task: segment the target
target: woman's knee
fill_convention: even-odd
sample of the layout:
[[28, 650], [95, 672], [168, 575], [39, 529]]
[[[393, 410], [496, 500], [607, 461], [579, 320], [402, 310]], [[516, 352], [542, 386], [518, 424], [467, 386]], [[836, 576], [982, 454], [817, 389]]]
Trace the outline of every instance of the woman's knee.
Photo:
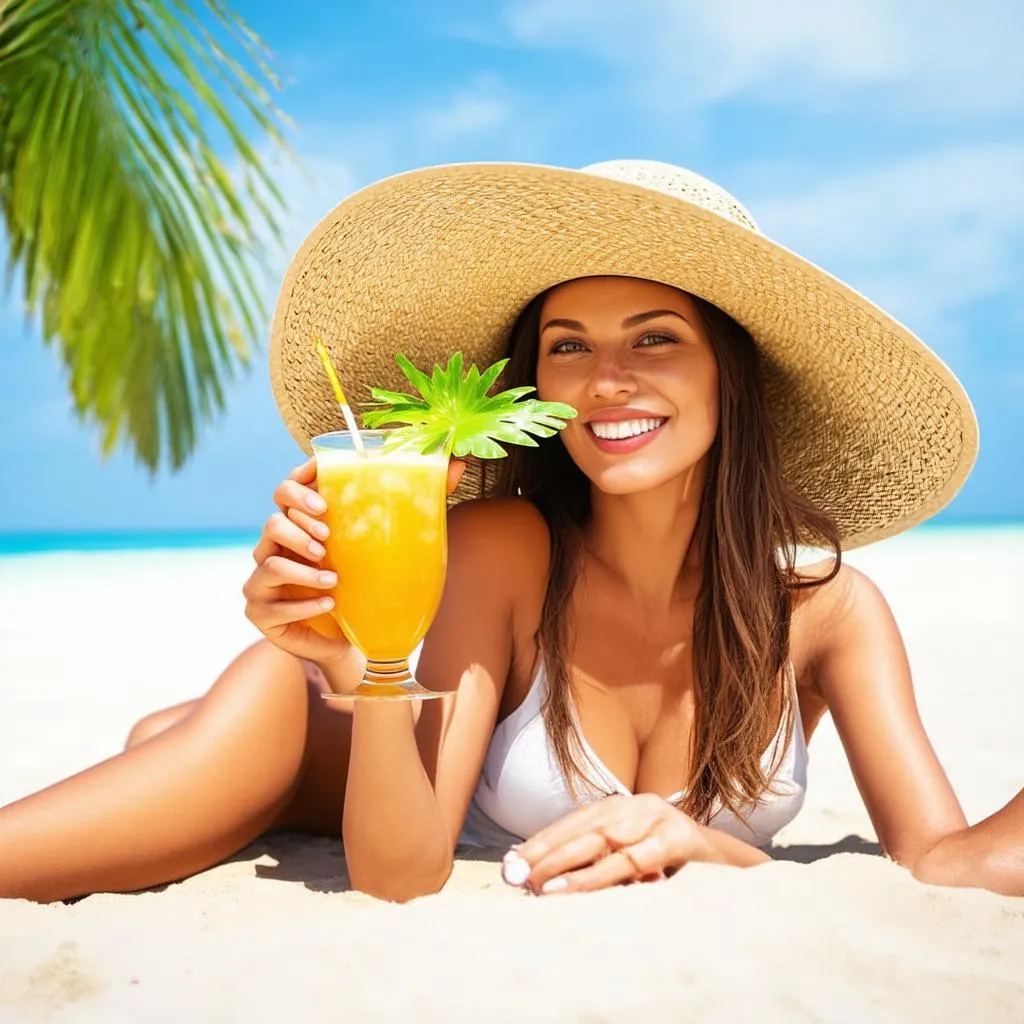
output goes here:
[[235, 657], [216, 680], [204, 696], [152, 712], [137, 721], [130, 730], [125, 743], [125, 749], [130, 749], [180, 723], [194, 711], [206, 705], [222, 705], [226, 703], [249, 710], [268, 703], [277, 706], [279, 712], [288, 708], [303, 717], [307, 699], [305, 667], [301, 660], [280, 650], [267, 641], [258, 641]]
[[199, 701], [193, 700], [148, 714], [136, 722], [129, 731], [125, 744], [125, 750], [130, 749], [175, 725], [186, 717]]
[[303, 753], [307, 729], [307, 713], [309, 699], [305, 667], [302, 661], [263, 640], [247, 648], [223, 672], [189, 717], [189, 728], [208, 736], [215, 736], [229, 746], [240, 744], [261, 764], [268, 761], [291, 760]]

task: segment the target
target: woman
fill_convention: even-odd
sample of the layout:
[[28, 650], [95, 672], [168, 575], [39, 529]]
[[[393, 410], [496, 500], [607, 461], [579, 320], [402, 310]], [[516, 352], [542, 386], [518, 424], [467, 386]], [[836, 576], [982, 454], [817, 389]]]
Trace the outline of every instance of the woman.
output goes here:
[[[974, 417], [959, 385], [928, 351], [874, 307], [760, 235], [746, 211], [713, 185], [672, 167], [630, 163], [580, 172], [493, 166], [431, 169], [383, 182], [342, 203], [309, 237], [286, 276], [272, 334], [271, 373], [282, 414], [300, 444], [337, 421], [307, 342], [311, 331], [330, 338], [346, 383], [389, 384], [395, 347], [424, 364], [459, 347], [472, 359], [495, 355], [508, 336], [507, 384], [536, 383], [541, 398], [572, 404], [580, 413], [557, 440], [513, 454], [485, 490], [475, 466], [458, 490], [493, 495], [452, 509], [446, 593], [419, 660], [419, 681], [458, 696], [422, 705], [365, 701], [344, 709], [317, 696], [351, 690], [361, 677], [361, 656], [343, 639], [328, 639], [306, 623], [329, 605], [334, 575], [319, 568], [326, 531], [311, 461], [280, 485], [245, 588], [248, 615], [268, 639], [243, 653], [200, 700], [143, 719], [121, 755], [0, 811], [0, 894], [48, 901], [94, 891], [128, 891], [183, 877], [221, 861], [273, 826], [342, 835], [353, 885], [394, 901], [438, 890], [448, 876], [457, 842], [512, 844], [505, 878], [547, 894], [664, 876], [692, 859], [748, 866], [768, 859], [760, 847], [800, 809], [805, 784], [806, 742], [825, 711], [832, 713], [885, 852], [912, 869], [965, 883], [964, 818], [918, 718], [903, 646], [884, 599], [865, 577], [840, 564], [839, 547], [891, 534], [942, 507], [965, 478], [975, 451]], [[796, 546], [811, 539], [831, 553], [822, 563], [797, 571]], [[939, 853], [961, 843], [950, 870]]]

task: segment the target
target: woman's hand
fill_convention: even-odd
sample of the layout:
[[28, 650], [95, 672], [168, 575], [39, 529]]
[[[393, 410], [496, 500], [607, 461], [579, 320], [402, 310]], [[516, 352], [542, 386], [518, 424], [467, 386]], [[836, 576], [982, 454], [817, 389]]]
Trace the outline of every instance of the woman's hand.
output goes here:
[[351, 646], [329, 614], [335, 603], [330, 593], [337, 584], [336, 574], [321, 563], [327, 553], [324, 545], [330, 530], [319, 518], [326, 510], [326, 504], [315, 488], [316, 466], [312, 458], [292, 471], [275, 489], [274, 500], [279, 509], [267, 521], [252, 555], [257, 566], [243, 588], [247, 617], [273, 643], [287, 652], [322, 664], [341, 660], [350, 654]]
[[[273, 495], [279, 510], [267, 520], [262, 535], [253, 552], [256, 567], [243, 588], [247, 617], [272, 642], [285, 651], [319, 664], [332, 681], [331, 666], [344, 666], [354, 651], [330, 613], [335, 604], [331, 593], [339, 584], [336, 574], [324, 563], [329, 527], [319, 518], [326, 510], [326, 503], [316, 489], [316, 463], [311, 457], [279, 484]], [[448, 493], [454, 490], [462, 476], [465, 463], [454, 460], [449, 466]]]
[[503, 862], [503, 876], [510, 884], [523, 885], [540, 894], [595, 890], [627, 882], [659, 880], [690, 861], [730, 862], [706, 829], [659, 796], [651, 794], [612, 796], [576, 810], [512, 849]]

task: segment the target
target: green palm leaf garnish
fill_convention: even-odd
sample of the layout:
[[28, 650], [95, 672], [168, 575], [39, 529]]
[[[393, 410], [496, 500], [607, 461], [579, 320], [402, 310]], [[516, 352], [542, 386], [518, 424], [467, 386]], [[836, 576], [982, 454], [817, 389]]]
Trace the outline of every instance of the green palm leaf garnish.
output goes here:
[[536, 388], [525, 386], [509, 389], [494, 395], [487, 394], [508, 362], [505, 358], [481, 373], [474, 364], [464, 374], [462, 352], [455, 352], [445, 368], [436, 364], [430, 376], [418, 369], [403, 355], [396, 355], [396, 363], [419, 394], [415, 395], [370, 388], [375, 409], [364, 414], [364, 425], [370, 429], [395, 424], [405, 424], [394, 431], [392, 444], [413, 447], [424, 454], [442, 449], [450, 456], [460, 458], [470, 454], [479, 458], [504, 458], [507, 454], [502, 443], [537, 447], [534, 437], [548, 438], [563, 428], [568, 420], [576, 417], [576, 409], [566, 404], [524, 398]]

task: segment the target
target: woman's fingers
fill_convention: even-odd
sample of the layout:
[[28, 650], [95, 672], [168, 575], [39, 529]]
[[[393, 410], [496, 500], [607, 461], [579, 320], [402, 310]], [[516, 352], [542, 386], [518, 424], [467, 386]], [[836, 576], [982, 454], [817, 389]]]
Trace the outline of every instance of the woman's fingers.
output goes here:
[[289, 478], [303, 484], [310, 484], [316, 479], [316, 465], [315, 458], [311, 456], [302, 464], [294, 468], [289, 474]]
[[287, 517], [313, 538], [323, 542], [330, 534], [329, 526], [321, 520], [295, 507], [287, 509]]
[[290, 477], [280, 483], [275, 490], [273, 499], [283, 513], [293, 508], [302, 510], [315, 516], [321, 515], [327, 508], [326, 502], [316, 490]]
[[662, 874], [667, 868], [674, 867], [672, 854], [661, 830], [656, 830], [637, 842], [622, 846], [618, 852], [626, 856], [635, 869], [639, 878]]
[[591, 864], [609, 854], [612, 848], [603, 834], [595, 830], [576, 837], [560, 844], [532, 865], [532, 870], [528, 879], [529, 887], [539, 891], [548, 880]]
[[465, 461], [458, 459], [451, 459], [448, 465], [447, 492], [450, 496], [456, 489], [463, 476], [466, 466]]
[[589, 804], [571, 812], [517, 846], [515, 851], [532, 865], [536, 865], [552, 851], [578, 837], [598, 830], [603, 824], [614, 820], [626, 811], [627, 802], [639, 799], [635, 797], [611, 796]]
[[[316, 463], [312, 458], [293, 469], [274, 491], [274, 501], [280, 510], [269, 518], [253, 553], [257, 567], [243, 588], [247, 616], [262, 632], [288, 650], [305, 649], [310, 643], [338, 645], [339, 639], [328, 640], [304, 623], [333, 608], [333, 600], [304, 594], [300, 597], [289, 592], [290, 587], [329, 591], [338, 585], [335, 572], [317, 563], [326, 557], [325, 541], [331, 532], [320, 518], [328, 508], [325, 499], [316, 491]], [[449, 494], [457, 487], [465, 469], [463, 460], [450, 460], [447, 483]]]
[[538, 860], [533, 861], [529, 881], [532, 888], [543, 891], [544, 885], [550, 880], [593, 864], [601, 859], [623, 850], [629, 851], [628, 856], [636, 868], [638, 877], [661, 872], [668, 860], [668, 850], [661, 834], [661, 825], [640, 808], [625, 804], [621, 816], [592, 825], [589, 830], [570, 839], [564, 839]]
[[584, 867], [557, 875], [549, 879], [539, 888], [539, 892], [544, 895], [598, 890], [651, 876], [655, 873], [640, 870], [630, 854], [632, 848], [624, 847]]
[[583, 891], [630, 880], [659, 878], [693, 857], [698, 848], [697, 827], [686, 815], [652, 793], [632, 796], [613, 796], [578, 809], [510, 850], [503, 863], [503, 876], [509, 884], [527, 885], [535, 892]]
[[543, 894], [593, 890], [634, 880], [649, 880], [665, 877], [666, 870], [679, 867], [659, 829], [654, 830], [636, 842], [619, 846], [598, 832], [578, 837], [555, 850], [534, 868], [526, 880], [533, 891]]
[[[568, 846], [571, 856], [588, 856], [591, 860], [611, 848], [601, 830], [602, 825], [622, 812], [623, 797], [611, 796], [597, 802], [580, 807], [511, 849], [503, 861], [502, 876], [509, 884], [519, 886], [529, 883], [535, 889], [557, 873], [551, 866], [561, 864], [561, 852]], [[572, 845], [583, 839], [584, 850]], [[547, 860], [547, 868], [540, 868]], [[578, 860], [571, 866], [580, 866]]]
[[303, 622], [333, 608], [334, 602], [330, 596], [325, 597], [283, 601], [249, 601], [245, 613], [258, 629], [273, 640], [292, 625]]
[[279, 511], [268, 519], [260, 539], [252, 553], [258, 566], [281, 551], [287, 551], [305, 560], [317, 562], [327, 554], [323, 542], [329, 535], [329, 528], [318, 517], [326, 511], [326, 503], [313, 486], [316, 475], [315, 460], [311, 458], [293, 470], [275, 489], [273, 499]]
[[583, 867], [561, 872], [546, 879], [539, 887], [539, 893], [546, 894], [591, 891], [631, 881], [650, 881], [665, 878], [667, 871], [679, 867], [678, 858], [672, 856], [668, 844], [659, 830], [636, 842], [613, 850], [606, 855]]
[[322, 543], [301, 524], [296, 522], [289, 515], [279, 512], [271, 516], [265, 525], [263, 533], [252, 555], [257, 564], [262, 564], [267, 558], [284, 550], [289, 551], [301, 558], [316, 562], [325, 556], [326, 550]]
[[274, 554], [266, 558], [252, 574], [243, 589], [243, 593], [247, 600], [256, 602], [263, 601], [277, 588], [286, 585], [295, 585], [317, 589], [331, 589], [337, 585], [337, 575], [333, 571], [300, 563], [281, 555]]
[[[273, 498], [281, 513], [307, 534], [311, 540], [322, 543], [330, 535], [329, 527], [318, 518], [327, 510], [327, 503], [314, 487], [316, 473], [315, 460], [311, 459], [292, 470], [287, 479], [281, 482], [275, 490]], [[271, 538], [282, 547], [304, 557], [321, 558], [324, 553], [312, 554], [320, 549], [315, 547], [307, 551], [304, 546], [309, 543], [290, 531], [283, 530], [279, 521], [272, 517], [268, 524], [280, 533], [280, 538]], [[448, 464], [447, 490], [450, 495], [457, 487], [465, 470], [465, 461], [453, 459]], [[258, 546], [259, 556], [257, 562], [273, 553], [270, 543]]]

